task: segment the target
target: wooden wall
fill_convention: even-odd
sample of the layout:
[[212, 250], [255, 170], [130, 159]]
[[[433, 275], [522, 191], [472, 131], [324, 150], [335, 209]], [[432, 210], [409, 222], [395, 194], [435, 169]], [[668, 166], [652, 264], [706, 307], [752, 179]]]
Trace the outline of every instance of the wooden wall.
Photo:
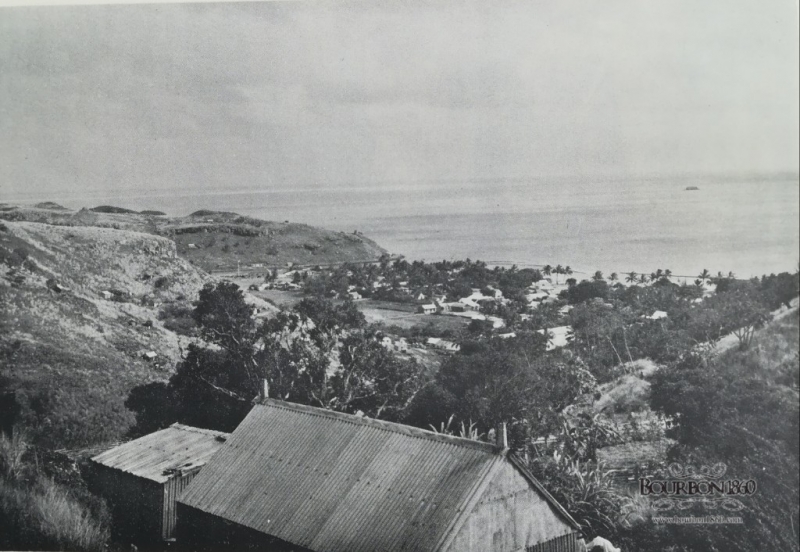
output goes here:
[[90, 477], [89, 486], [92, 491], [104, 497], [111, 508], [113, 519], [112, 529], [116, 538], [133, 543], [148, 543], [160, 541], [162, 536], [162, 521], [164, 505], [164, 488], [156, 482], [100, 465], [94, 463]]
[[313, 552], [304, 548], [284, 542], [254, 530], [225, 520], [179, 503], [177, 503], [177, 516], [176, 539], [182, 548], [199, 552], [242, 551], [290, 552]]
[[[578, 536], [575, 531], [511, 464], [504, 461], [496, 470], [494, 476], [479, 498], [470, 515], [447, 550], [454, 552], [470, 551], [477, 552], [493, 551], [497, 552], [529, 550], [540, 551], [536, 546], [551, 540], [560, 545], [551, 551], [568, 552], [578, 549], [568, 543], [575, 542]], [[541, 548], [542, 551], [550, 552], [551, 548]]]
[[177, 475], [165, 483], [163, 487], [162, 530], [162, 539], [171, 541], [175, 539], [177, 498], [199, 472], [199, 468], [181, 476]]

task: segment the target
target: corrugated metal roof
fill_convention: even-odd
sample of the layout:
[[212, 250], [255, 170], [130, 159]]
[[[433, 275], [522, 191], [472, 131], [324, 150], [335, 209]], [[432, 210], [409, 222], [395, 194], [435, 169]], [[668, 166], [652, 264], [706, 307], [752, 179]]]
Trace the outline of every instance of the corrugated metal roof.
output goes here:
[[266, 399], [262, 405], [256, 405], [211, 462], [200, 473], [178, 501], [183, 504], [312, 550], [336, 552], [434, 550], [459, 521], [471, 496], [499, 463], [507, 461], [492, 444], [441, 435], [410, 427]]
[[166, 482], [171, 475], [166, 470], [185, 469], [189, 470], [204, 465], [221, 447], [230, 435], [226, 433], [177, 424], [113, 448], [92, 458], [92, 461], [107, 467], [119, 470], [160, 483]]

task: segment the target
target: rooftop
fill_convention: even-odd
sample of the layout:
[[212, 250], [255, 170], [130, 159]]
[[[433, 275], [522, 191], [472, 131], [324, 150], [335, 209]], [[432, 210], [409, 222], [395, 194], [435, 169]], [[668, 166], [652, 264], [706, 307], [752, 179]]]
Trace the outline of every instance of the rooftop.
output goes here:
[[[309, 549], [346, 552], [435, 549], [465, 511], [466, 502], [486, 478], [507, 459], [506, 453], [492, 444], [440, 434], [403, 425], [267, 399], [254, 407], [215, 458], [199, 474], [178, 501], [183, 504]], [[563, 517], [570, 518], [535, 481], [530, 482]]]
[[166, 482], [176, 470], [190, 470], [203, 466], [221, 447], [230, 434], [188, 426], [176, 423], [167, 428], [128, 442], [106, 451], [92, 458], [95, 463], [160, 483]]

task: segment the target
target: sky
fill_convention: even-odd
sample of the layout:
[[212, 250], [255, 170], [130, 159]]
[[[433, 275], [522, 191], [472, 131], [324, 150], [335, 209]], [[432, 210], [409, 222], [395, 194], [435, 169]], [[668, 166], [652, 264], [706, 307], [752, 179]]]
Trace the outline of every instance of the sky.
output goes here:
[[799, 171], [798, 11], [795, 0], [681, 0], [451, 1], [381, 0], [368, 2], [277, 2], [0, 7], [0, 200], [55, 197], [86, 192], [120, 195], [178, 189], [193, 193], [237, 189], [304, 190], [368, 187], [373, 190], [415, 182], [430, 187], [448, 181], [558, 176], [579, 179], [703, 173], [745, 174]]

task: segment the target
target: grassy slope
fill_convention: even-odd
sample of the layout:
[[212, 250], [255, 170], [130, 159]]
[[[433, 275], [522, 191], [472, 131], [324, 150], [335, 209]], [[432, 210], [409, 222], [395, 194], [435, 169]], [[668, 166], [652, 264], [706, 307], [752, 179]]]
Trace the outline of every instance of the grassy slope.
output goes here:
[[[78, 446], [119, 437], [134, 420], [123, 404], [129, 390], [135, 385], [168, 377], [179, 355], [179, 348], [189, 341], [163, 328], [157, 318], [158, 307], [141, 305], [141, 297], [148, 297], [157, 303], [196, 296], [208, 276], [175, 255], [173, 243], [167, 239], [134, 232], [93, 227], [63, 227], [25, 222], [5, 222], [5, 231], [0, 231], [0, 253], [5, 253], [0, 266], [0, 275], [7, 275], [19, 258], [7, 255], [9, 251], [25, 250], [29, 258], [12, 273], [25, 279], [20, 283], [12, 283], [9, 278], [0, 278], [0, 356], [3, 366], [2, 372], [16, 390], [23, 407], [21, 422], [40, 444], [51, 446]], [[116, 302], [102, 298], [100, 292], [111, 288], [130, 293], [130, 302]], [[145, 351], [155, 351], [160, 356], [157, 363], [146, 362], [141, 356]], [[57, 293], [46, 284], [54, 279], [65, 289]], [[166, 282], [157, 290], [153, 281], [166, 276]], [[143, 326], [148, 319], [153, 323], [152, 329]]]
[[[189, 340], [164, 328], [158, 318], [158, 304], [178, 300], [187, 305], [211, 277], [200, 269], [236, 268], [237, 262], [284, 266], [288, 262], [307, 264], [373, 260], [385, 252], [365, 237], [325, 231], [304, 225], [261, 221], [229, 213], [209, 213], [181, 218], [71, 210], [47, 202], [30, 208], [0, 204], [0, 267], [0, 378], [9, 381], [22, 407], [20, 423], [39, 444], [52, 447], [77, 447], [119, 438], [135, 420], [123, 404], [132, 386], [168, 378]], [[125, 303], [104, 299], [100, 292], [114, 289], [128, 294]], [[268, 311], [273, 308], [259, 298], [248, 294], [247, 301]], [[156, 351], [158, 362], [144, 361], [143, 352]], [[57, 293], [51, 284], [56, 281], [64, 290]]]
[[94, 212], [86, 209], [77, 212], [55, 207], [48, 208], [24, 206], [0, 205], [0, 219], [15, 221], [28, 221], [67, 226], [88, 226], [130, 230], [165, 236], [175, 241], [178, 255], [207, 271], [224, 270], [236, 270], [238, 260], [243, 268], [252, 263], [261, 263], [267, 266], [285, 267], [288, 262], [306, 265], [369, 261], [375, 260], [386, 251], [365, 236], [331, 231], [302, 224], [265, 221], [224, 212], [206, 212], [201, 215], [174, 218], [127, 213], [123, 214]]

